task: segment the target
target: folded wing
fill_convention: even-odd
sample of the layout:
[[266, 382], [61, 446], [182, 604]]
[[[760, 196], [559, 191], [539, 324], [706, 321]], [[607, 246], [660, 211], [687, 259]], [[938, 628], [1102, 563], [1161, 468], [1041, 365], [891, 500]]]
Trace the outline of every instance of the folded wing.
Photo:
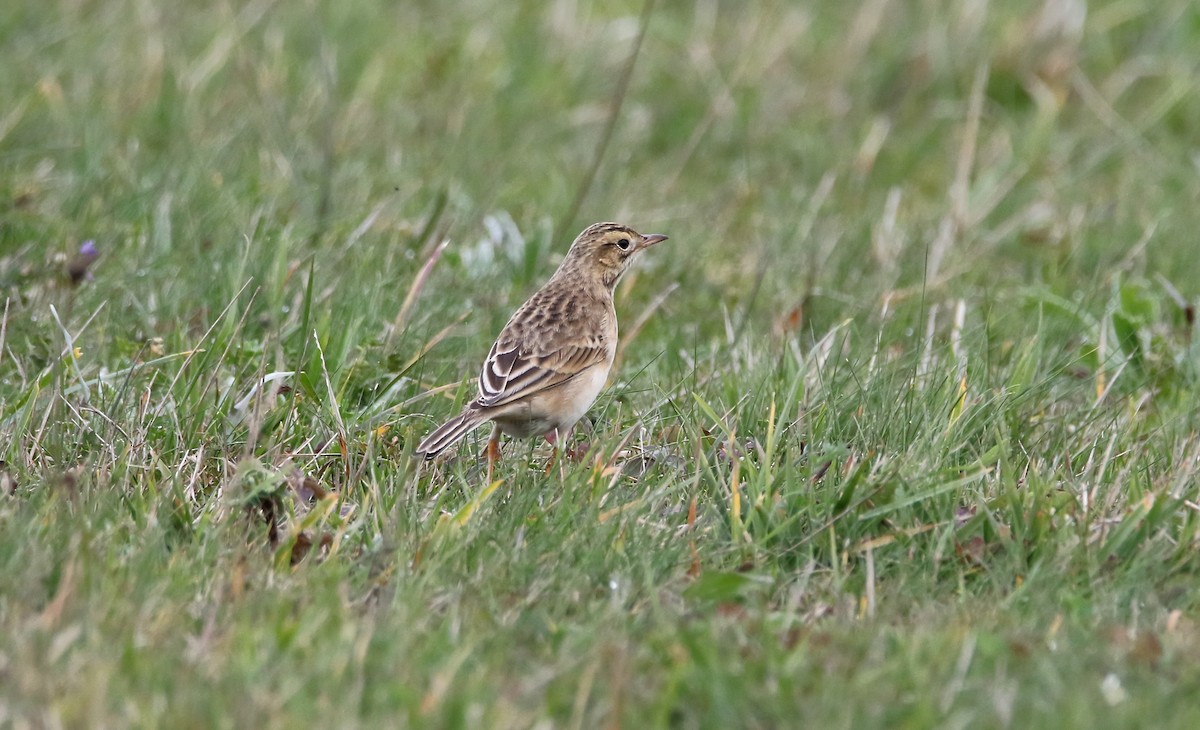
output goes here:
[[532, 352], [516, 343], [496, 341], [483, 366], [479, 381], [479, 406], [487, 408], [502, 406], [529, 397], [538, 392], [559, 386], [592, 367], [605, 362], [608, 356], [608, 349], [601, 342], [573, 343], [545, 353]]

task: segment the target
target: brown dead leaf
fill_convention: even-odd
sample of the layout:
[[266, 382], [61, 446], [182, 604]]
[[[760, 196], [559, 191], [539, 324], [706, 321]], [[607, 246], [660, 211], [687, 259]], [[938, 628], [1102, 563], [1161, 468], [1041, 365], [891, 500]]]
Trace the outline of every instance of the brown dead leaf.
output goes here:
[[[701, 572], [701, 562], [694, 537], [690, 542], [689, 546], [692, 559], [691, 564], [687, 572], [688, 578], [695, 578], [699, 576]], [[697, 516], [697, 499], [695, 496], [690, 500], [688, 511], [687, 524], [689, 531], [694, 530]]]
[[77, 469], [73, 469], [62, 473], [58, 481], [57, 485], [68, 498], [73, 501], [79, 495], [79, 484]]
[[302, 561], [312, 547], [312, 540], [306, 532], [300, 531], [296, 536], [291, 550], [290, 563], [293, 567]]
[[1009, 652], [1015, 657], [1021, 659], [1027, 659], [1031, 657], [1033, 653], [1033, 648], [1029, 642], [1018, 638], [1013, 638], [1008, 643]]
[[716, 605], [715, 609], [717, 616], [739, 620], [746, 619], [748, 614], [744, 606], [738, 603], [730, 602], [723, 602]]
[[975, 536], [964, 542], [955, 541], [954, 549], [956, 554], [959, 559], [966, 563], [978, 566], [984, 565], [984, 558], [991, 552], [985, 540], [980, 536]]
[[297, 471], [289, 477], [288, 483], [300, 501], [306, 505], [310, 505], [318, 500], [324, 499], [329, 495], [329, 491], [324, 488], [316, 478]]
[[783, 313], [775, 319], [773, 328], [776, 335], [781, 337], [796, 332], [802, 327], [804, 318], [804, 310], [802, 304], [794, 307], [790, 310]]
[[1157, 666], [1162, 657], [1163, 649], [1161, 641], [1155, 633], [1144, 631], [1138, 634], [1131, 648], [1128, 653], [1128, 657], [1133, 663], [1152, 668]]
[[267, 536], [269, 545], [275, 547], [278, 543], [279, 536], [278, 531], [278, 516], [280, 509], [278, 498], [273, 495], [261, 495], [249, 509], [256, 511], [267, 528]]
[[315, 542], [308, 532], [303, 530], [298, 532], [291, 550], [290, 563], [294, 567], [306, 558], [314, 546], [317, 548], [318, 557], [323, 557], [328, 554], [333, 542], [333, 534], [323, 532]]
[[812, 475], [810, 481], [814, 483], [820, 482], [833, 464], [833, 459], [829, 459], [824, 461]]
[[793, 650], [802, 641], [806, 638], [808, 631], [803, 627], [791, 627], [781, 636], [781, 644], [785, 650]]

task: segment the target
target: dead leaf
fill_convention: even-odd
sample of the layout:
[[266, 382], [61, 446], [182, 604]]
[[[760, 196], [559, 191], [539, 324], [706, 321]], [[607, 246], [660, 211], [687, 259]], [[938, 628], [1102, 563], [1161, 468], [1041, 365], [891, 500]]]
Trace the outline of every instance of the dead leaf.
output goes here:
[[775, 320], [773, 328], [777, 336], [785, 336], [799, 330], [803, 324], [804, 313], [802, 304], [794, 307], [790, 310], [783, 313]]
[[977, 566], [984, 566], [984, 559], [990, 551], [986, 542], [981, 536], [975, 536], [964, 542], [955, 541], [954, 549], [956, 554], [963, 562]]
[[744, 606], [738, 603], [730, 602], [723, 602], [716, 605], [715, 609], [718, 616], [740, 620], [747, 618], [748, 614]]
[[295, 493], [298, 499], [306, 505], [310, 505], [314, 502], [326, 498], [330, 492], [324, 488], [316, 478], [297, 471], [292, 474], [288, 481], [289, 485]]
[[833, 459], [829, 459], [824, 461], [812, 475], [810, 481], [814, 483], [820, 482], [833, 464]]
[[313, 543], [311, 539], [306, 532], [300, 531], [296, 536], [291, 550], [290, 563], [293, 567], [303, 560], [311, 548]]
[[[701, 571], [701, 563], [695, 539], [691, 539], [689, 547], [692, 558], [691, 564], [687, 572], [688, 577], [694, 578], [700, 575]], [[691, 531], [695, 528], [697, 514], [697, 497], [693, 496], [689, 504], [687, 522], [688, 530]]]
[[1163, 646], [1157, 635], [1151, 632], [1145, 631], [1138, 634], [1128, 654], [1129, 658], [1133, 663], [1153, 668], [1157, 666], [1163, 654]]
[[268, 544], [273, 547], [278, 544], [278, 531], [277, 516], [280, 510], [277, 497], [273, 495], [261, 495], [251, 506], [251, 510], [256, 510], [267, 527]]

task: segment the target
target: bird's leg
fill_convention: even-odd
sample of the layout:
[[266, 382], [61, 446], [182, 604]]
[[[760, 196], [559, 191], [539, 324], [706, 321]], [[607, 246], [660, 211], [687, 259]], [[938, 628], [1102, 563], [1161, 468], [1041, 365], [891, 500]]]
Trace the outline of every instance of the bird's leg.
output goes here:
[[494, 467], [500, 456], [500, 441], [501, 431], [498, 423], [494, 427], [486, 447], [487, 469], [487, 483], [492, 485], [493, 477]]
[[558, 429], [555, 429], [548, 432], [544, 435], [545, 440], [553, 447], [551, 458], [545, 468], [544, 475], [548, 476], [556, 461], [560, 450]]
[[574, 426], [561, 435], [558, 445], [558, 450], [563, 451], [564, 456], [568, 459], [578, 464], [587, 453], [590, 445], [586, 442], [581, 445], [576, 445], [573, 438]]
[[[566, 453], [567, 457], [578, 463], [587, 455], [591, 445], [591, 435], [595, 433], [595, 429], [589, 418], [585, 417], [572, 427], [571, 433], [568, 437], [568, 440], [571, 444]], [[585, 435], [588, 437], [582, 444], [578, 445], [571, 440], [575, 429], [582, 427]]]

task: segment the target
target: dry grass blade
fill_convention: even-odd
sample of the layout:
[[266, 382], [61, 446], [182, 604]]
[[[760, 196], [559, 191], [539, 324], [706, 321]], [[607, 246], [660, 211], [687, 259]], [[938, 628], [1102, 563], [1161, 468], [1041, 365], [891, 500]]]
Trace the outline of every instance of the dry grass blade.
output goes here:
[[50, 311], [64, 338], [66, 345], [65, 349], [66, 355], [70, 362], [77, 379], [78, 383], [83, 389], [85, 400], [90, 400], [90, 391], [79, 365], [79, 357], [76, 351], [75, 343], [75, 339], [62, 322], [55, 306], [51, 303]]
[[388, 336], [387, 345], [390, 346], [395, 334], [402, 331], [408, 322], [408, 315], [425, 285], [434, 267], [449, 244], [450, 240], [446, 239], [436, 246], [427, 258], [410, 286], [399, 312], [393, 322]]
[[634, 340], [653, 315], [679, 287], [678, 282], [671, 284], [658, 294], [642, 312], [620, 339], [614, 359], [613, 372], [618, 372], [627, 346]]
[[0, 365], [3, 365], [4, 359], [5, 347], [7, 335], [7, 328], [11, 298], [6, 296], [3, 316], [0, 320]]

